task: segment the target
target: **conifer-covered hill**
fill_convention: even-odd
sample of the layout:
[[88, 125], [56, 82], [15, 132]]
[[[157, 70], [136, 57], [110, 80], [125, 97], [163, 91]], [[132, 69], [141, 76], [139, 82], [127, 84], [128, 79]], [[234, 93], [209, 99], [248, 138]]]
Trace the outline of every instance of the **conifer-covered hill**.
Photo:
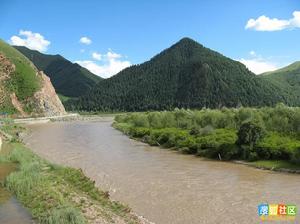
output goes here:
[[23, 46], [13, 46], [18, 50], [30, 60], [31, 60], [38, 69], [45, 72], [49, 76], [54, 87], [57, 93], [67, 97], [76, 97], [80, 96], [84, 94], [99, 82], [102, 78], [92, 73], [86, 69], [82, 67], [76, 63], [72, 63], [60, 55], [52, 55], [44, 54], [34, 50], [29, 49]]
[[134, 111], [157, 110], [171, 109], [176, 107], [193, 108], [200, 108], [204, 107], [215, 108], [224, 106], [231, 107], [235, 107], [240, 105], [247, 106], [270, 106], [280, 102], [290, 105], [299, 104], [298, 100], [288, 92], [268, 81], [260, 78], [251, 72], [242, 64], [205, 47], [193, 40], [188, 38], [184, 38], [169, 48], [163, 51], [148, 61], [139, 65], [135, 65], [125, 69], [116, 75], [100, 82], [86, 94], [77, 100], [71, 100], [65, 105], [70, 109], [93, 111]]

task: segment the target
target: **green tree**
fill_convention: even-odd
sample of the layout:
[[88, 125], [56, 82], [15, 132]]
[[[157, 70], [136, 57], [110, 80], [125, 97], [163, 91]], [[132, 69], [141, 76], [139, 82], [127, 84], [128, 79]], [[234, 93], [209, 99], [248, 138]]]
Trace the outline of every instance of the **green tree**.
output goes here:
[[256, 145], [259, 140], [264, 136], [264, 131], [262, 127], [252, 122], [247, 122], [243, 124], [242, 124], [238, 132], [238, 142], [236, 142], [240, 145], [248, 145], [252, 147]]
[[242, 152], [242, 158], [245, 159], [254, 160], [258, 157], [257, 156], [256, 152], [253, 151], [254, 147], [258, 142], [259, 140], [263, 138], [264, 134], [264, 131], [262, 127], [252, 122], [247, 122], [243, 124], [242, 124], [239, 130], [238, 131], [238, 137], [237, 144], [241, 146]]

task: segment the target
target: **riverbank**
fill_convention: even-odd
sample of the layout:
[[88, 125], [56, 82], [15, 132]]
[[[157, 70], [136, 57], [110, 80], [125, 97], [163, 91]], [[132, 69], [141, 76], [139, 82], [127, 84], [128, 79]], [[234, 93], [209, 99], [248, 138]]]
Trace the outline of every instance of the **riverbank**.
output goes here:
[[[27, 210], [18, 202], [12, 194], [12, 193], [3, 187], [3, 182], [8, 175], [16, 170], [16, 165], [17, 164], [0, 162], [0, 223], [7, 224], [14, 224], [18, 223], [27, 224], [33, 224], [33, 221], [31, 216]], [[6, 144], [4, 144], [3, 147], [6, 147]], [[5, 148], [4, 151], [6, 150]]]
[[51, 122], [63, 122], [82, 121], [112, 121], [115, 114], [109, 114], [111, 113], [103, 114], [81, 114], [73, 113], [68, 115], [49, 117], [27, 118], [18, 119], [10, 120], [15, 124], [41, 124]]
[[[212, 159], [227, 161], [232, 161], [257, 168], [292, 173], [300, 173], [300, 147], [299, 130], [297, 129], [298, 117], [300, 118], [300, 109], [280, 106], [275, 108], [267, 108], [257, 109], [251, 108], [233, 109], [192, 111], [188, 110], [181, 110], [158, 112], [134, 113], [130, 113], [117, 116], [113, 125], [117, 129], [134, 139], [153, 145], [171, 149], [186, 154], [191, 154]], [[277, 125], [274, 116], [278, 116], [277, 120], [282, 119], [288, 122], [284, 128]]]
[[[287, 161], [281, 160], [259, 160], [251, 162], [243, 160], [232, 160], [233, 163], [240, 164], [252, 167], [258, 169], [269, 170], [279, 172], [292, 173], [296, 174], [300, 174], [300, 165]], [[149, 141], [145, 136], [141, 137], [137, 137], [134, 135], [130, 134], [130, 132], [121, 124], [114, 123], [113, 126], [115, 128], [128, 136], [133, 139], [139, 141], [146, 143], [150, 145], [159, 146], [159, 147], [174, 150], [180, 152], [178, 153], [187, 154], [195, 154], [195, 156], [200, 156], [194, 153], [190, 153], [188, 149], [186, 148], [179, 148], [173, 147], [171, 148], [165, 145], [161, 145], [158, 141]], [[211, 159], [225, 161], [229, 161], [231, 160], [225, 160], [220, 156], [221, 157], [212, 158], [208, 158]]]
[[109, 192], [111, 199], [127, 203], [137, 213], [158, 224], [177, 224], [188, 223], [192, 224], [205, 223], [257, 223], [261, 220], [257, 215], [257, 203], [266, 202], [300, 204], [300, 198], [294, 196], [300, 183], [299, 176], [256, 169], [243, 165], [235, 164], [231, 162], [223, 162], [190, 155], [183, 155], [174, 150], [153, 146], [133, 140], [111, 126], [112, 122], [100, 122], [78, 121], [76, 122], [52, 122], [45, 124], [33, 125], [29, 126], [31, 131], [29, 136], [23, 139], [27, 146], [40, 156], [54, 163], [82, 169], [86, 175], [96, 181], [96, 186]]
[[240, 164], [252, 167], [257, 169], [268, 170], [279, 172], [287, 173], [300, 174], [300, 166], [296, 164], [287, 161], [281, 160], [260, 160], [252, 162], [236, 160], [235, 159], [234, 163]]
[[69, 113], [69, 114], [57, 116], [41, 117], [22, 118], [15, 119], [13, 120], [15, 124], [31, 124], [42, 123], [46, 123], [52, 121], [59, 121], [70, 120], [77, 119], [78, 116], [79, 118], [79, 114], [75, 113]]
[[7, 124], [2, 127], [13, 136], [11, 144], [12, 150], [4, 156], [1, 156], [0, 161], [13, 163], [17, 164], [17, 170], [9, 175], [7, 177], [4, 183], [5, 187], [14, 194], [17, 198], [30, 212], [35, 220], [41, 223], [74, 223], [72, 224], [83, 223], [148, 223], [133, 213], [129, 207], [115, 201], [110, 200], [109, 192], [102, 191], [95, 186], [95, 182], [89, 178], [85, 176], [82, 170], [56, 165], [48, 162], [35, 154], [18, 141], [18, 134], [20, 130], [15, 131], [21, 127], [15, 125]]

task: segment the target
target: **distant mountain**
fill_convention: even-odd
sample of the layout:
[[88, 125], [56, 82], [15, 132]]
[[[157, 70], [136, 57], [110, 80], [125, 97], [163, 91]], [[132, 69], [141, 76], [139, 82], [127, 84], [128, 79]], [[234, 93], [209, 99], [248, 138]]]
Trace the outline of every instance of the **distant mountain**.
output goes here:
[[103, 79], [99, 77], [90, 72], [76, 63], [72, 63], [60, 55], [51, 55], [43, 54], [37, 51], [28, 49], [28, 48], [21, 46], [13, 46], [18, 50], [34, 63], [37, 68], [45, 72], [47, 76], [49, 76], [54, 87], [56, 92], [64, 96], [71, 97], [76, 97], [80, 96], [84, 94], [99, 82], [99, 81]]
[[38, 71], [36, 67], [25, 56], [5, 42], [0, 39], [0, 116], [4, 114], [8, 114], [21, 117], [34, 116], [48, 116], [61, 115], [65, 114], [65, 110], [54, 89], [48, 77], [42, 72]]
[[299, 99], [300, 99], [300, 61], [298, 61], [278, 70], [271, 72], [263, 73], [260, 77], [271, 82], [275, 85], [290, 92], [290, 93], [294, 95]]
[[127, 68], [116, 75], [100, 82], [86, 94], [78, 99], [69, 101], [66, 105], [69, 109], [88, 110], [86, 111], [96, 110], [107, 111], [111, 110], [120, 111], [135, 111], [171, 109], [176, 107], [193, 108], [200, 108], [204, 107], [215, 108], [224, 106], [231, 107], [235, 107], [240, 105], [249, 106], [269, 106], [281, 102], [291, 105], [299, 103], [294, 96], [266, 80], [261, 79], [251, 72], [242, 64], [207, 48], [189, 38], [184, 38], [169, 48], [160, 53], [147, 62]]

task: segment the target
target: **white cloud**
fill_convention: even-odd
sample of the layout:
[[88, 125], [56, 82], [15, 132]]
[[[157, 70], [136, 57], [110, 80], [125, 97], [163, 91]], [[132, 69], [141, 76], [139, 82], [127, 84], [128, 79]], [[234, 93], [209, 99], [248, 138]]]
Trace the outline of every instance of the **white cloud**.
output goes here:
[[269, 71], [273, 71], [278, 69], [279, 68], [275, 63], [271, 62], [261, 59], [257, 58], [247, 59], [241, 58], [239, 61], [245, 65], [251, 71], [256, 74], [260, 74]]
[[242, 58], [238, 60], [238, 61], [242, 63], [251, 71], [256, 74], [260, 74], [269, 71], [273, 71], [278, 69], [279, 68], [278, 64], [270, 60], [274, 57], [270, 57], [267, 59], [258, 54], [254, 51], [253, 50], [249, 52], [250, 57], [245, 59], [246, 58]]
[[250, 18], [252, 19], [249, 19], [245, 27], [245, 29], [250, 29], [258, 31], [277, 31], [287, 29], [300, 28], [300, 11], [294, 11], [293, 14], [293, 18], [289, 19], [284, 19], [270, 18], [264, 15], [261, 16], [256, 19]]
[[10, 38], [10, 41], [12, 45], [20, 46], [24, 46], [28, 48], [33, 50], [37, 50], [43, 52], [47, 51], [48, 47], [49, 46], [51, 42], [47, 40], [39, 33], [33, 33], [32, 31], [28, 31], [20, 30], [19, 32], [19, 36], [17, 36], [15, 35]]
[[93, 52], [92, 55], [93, 59], [101, 61], [100, 60], [102, 59], [102, 55], [96, 52]]
[[111, 51], [112, 50], [109, 50], [106, 55], [109, 61], [110, 60], [119, 58], [123, 57], [121, 55]]
[[80, 43], [88, 45], [92, 43], [92, 40], [87, 37], [81, 37], [79, 41]]
[[[98, 64], [94, 61], [90, 60], [76, 61], [74, 62], [77, 63], [83, 67], [84, 67], [93, 73], [100, 76], [104, 78], [108, 78], [116, 74], [125, 68], [130, 66], [131, 62], [126, 60], [122, 60], [122, 55], [116, 53], [110, 50], [105, 54], [101, 54], [103, 55], [93, 52], [100, 56], [100, 59], [102, 62], [102, 64]], [[96, 55], [92, 54], [93, 59], [100, 60], [98, 59], [94, 57]]]

